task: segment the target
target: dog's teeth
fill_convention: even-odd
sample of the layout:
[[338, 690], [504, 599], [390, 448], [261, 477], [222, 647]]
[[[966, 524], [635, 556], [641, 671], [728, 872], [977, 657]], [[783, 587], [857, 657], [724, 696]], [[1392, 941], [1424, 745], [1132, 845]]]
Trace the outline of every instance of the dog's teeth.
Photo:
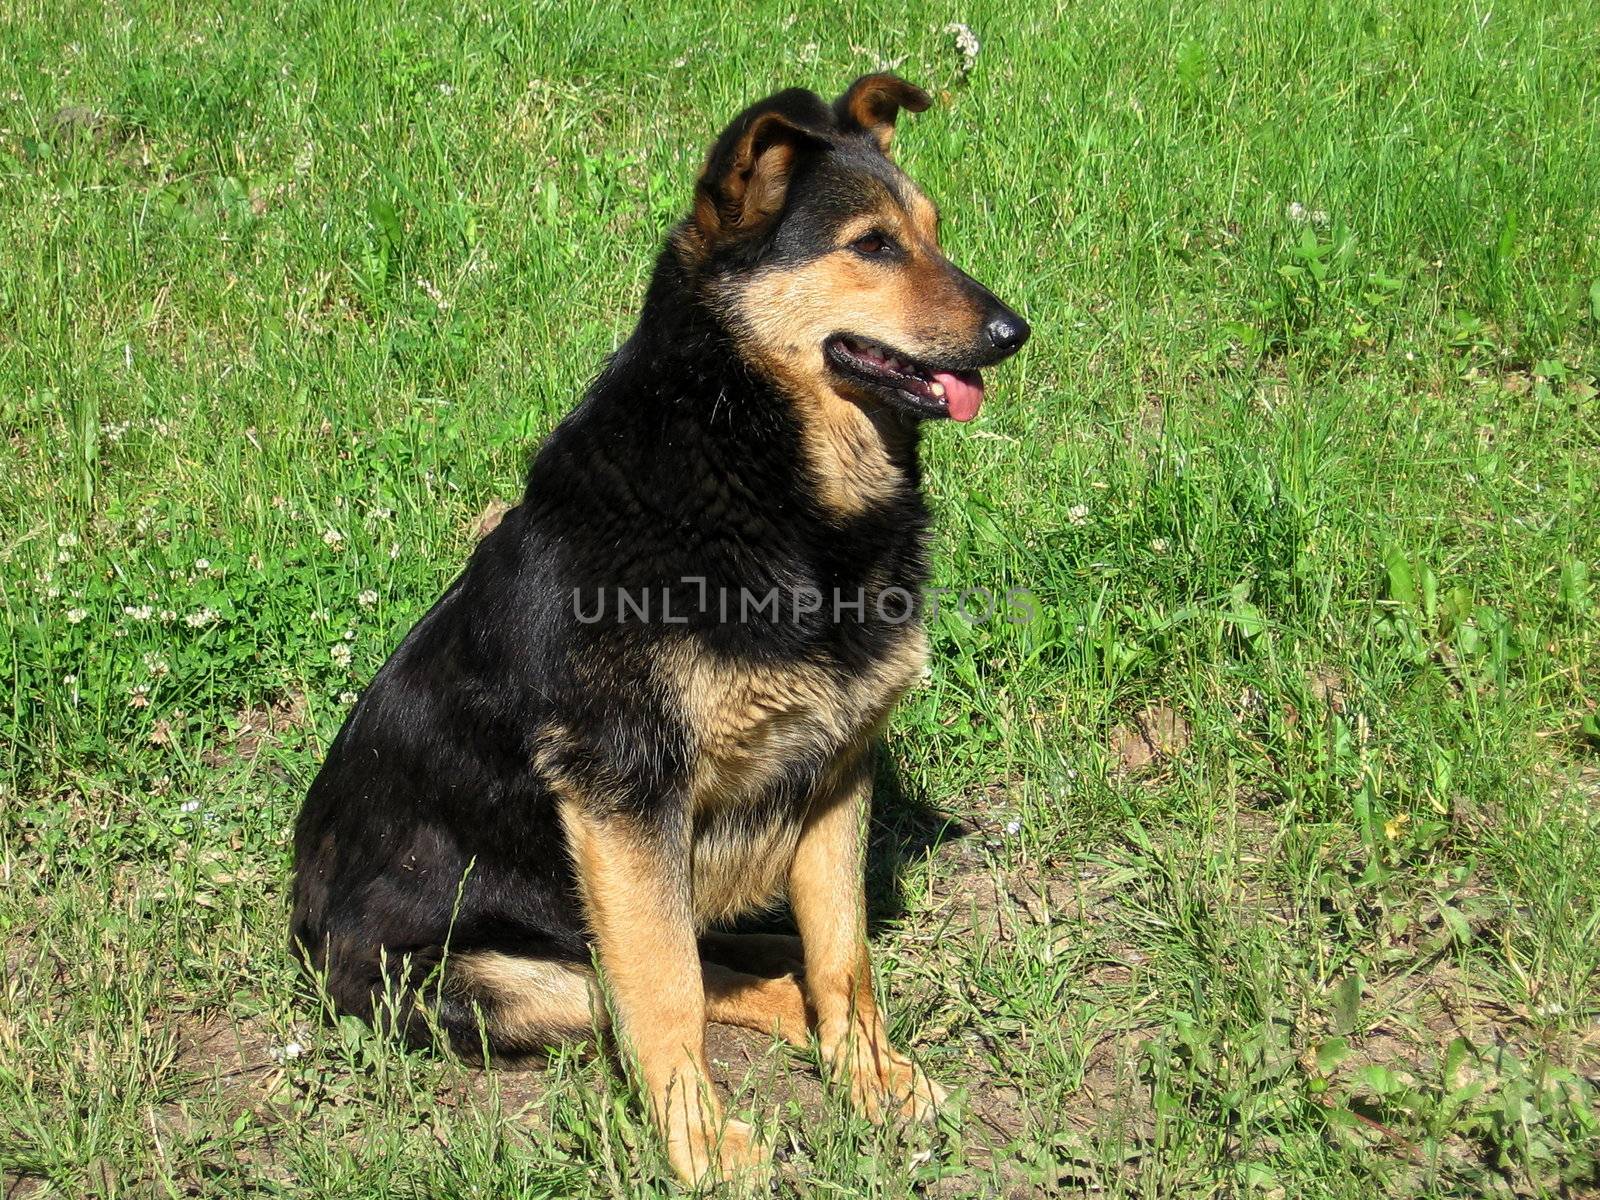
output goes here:
[[933, 396], [938, 397], [943, 397], [945, 393], [944, 387], [941, 383], [935, 382], [930, 385], [930, 390]]

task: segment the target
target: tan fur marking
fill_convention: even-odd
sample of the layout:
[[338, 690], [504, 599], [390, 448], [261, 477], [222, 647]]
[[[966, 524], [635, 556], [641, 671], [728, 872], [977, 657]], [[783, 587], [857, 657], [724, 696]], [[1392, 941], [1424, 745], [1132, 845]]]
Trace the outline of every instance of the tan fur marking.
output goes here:
[[698, 825], [692, 851], [692, 908], [697, 928], [764, 906], [782, 892], [799, 828], [796, 822], [778, 819], [766, 828], [716, 820], [717, 813], [754, 801], [798, 755], [826, 760], [877, 727], [926, 661], [926, 638], [920, 626], [909, 625], [888, 654], [862, 673], [841, 678], [821, 667], [804, 666], [754, 671], [715, 659], [694, 642], [684, 640], [662, 651], [657, 667], [679, 699], [695, 742], [690, 794]]
[[780, 1036], [793, 1045], [808, 1045], [810, 1028], [804, 995], [794, 977], [766, 978], [744, 974], [710, 962], [703, 965], [709, 1019], [715, 1022]]
[[[729, 315], [744, 354], [773, 378], [801, 409], [801, 435], [820, 501], [832, 511], [850, 517], [890, 497], [898, 483], [886, 442], [871, 416], [879, 401], [857, 402], [826, 364], [822, 347], [829, 337], [840, 332], [870, 338], [918, 358], [939, 358], [945, 346], [974, 342], [983, 314], [958, 281], [937, 246], [937, 212], [913, 185], [901, 177], [910, 211], [885, 189], [873, 213], [841, 230], [840, 250], [792, 268], [773, 268], [729, 282], [717, 299]], [[908, 259], [892, 267], [862, 260], [846, 249], [850, 241], [876, 228], [887, 230], [907, 250]]]
[[[510, 1041], [523, 1042], [591, 1029], [602, 1032], [612, 1024], [598, 980], [590, 967], [486, 951], [462, 954], [452, 958], [452, 973], [470, 990], [493, 998], [492, 1032]], [[709, 960], [701, 960], [708, 1021], [778, 1035], [796, 1045], [805, 1045], [810, 1037], [804, 995], [793, 976], [764, 977], [743, 972]]]
[[790, 900], [800, 929], [806, 960], [806, 988], [817, 1014], [819, 1027], [830, 1032], [849, 1021], [853, 1013], [868, 1021], [877, 1019], [866, 936], [864, 885], [864, 832], [861, 827], [871, 783], [866, 764], [858, 762], [832, 794], [820, 794], [804, 828], [790, 874]]
[[826, 507], [848, 517], [892, 496], [896, 481], [888, 451], [872, 421], [862, 408], [839, 392], [821, 351], [826, 338], [845, 329], [884, 340], [885, 313], [879, 307], [887, 298], [869, 266], [828, 255], [795, 269], [766, 271], [744, 281], [732, 299], [736, 329], [743, 334], [747, 352], [800, 405], [800, 433], [819, 498]]
[[602, 996], [591, 971], [581, 966], [490, 951], [475, 951], [450, 957], [450, 971], [468, 991], [495, 998], [489, 1016], [491, 1031], [510, 1042], [519, 1043], [581, 1031], [586, 1028], [603, 1029], [609, 1024]]
[[693, 854], [694, 910], [696, 929], [703, 929], [716, 922], [725, 921], [770, 905], [782, 892], [798, 834], [798, 825], [784, 820], [753, 833], [742, 829], [730, 836], [724, 835], [720, 826], [697, 834]]
[[727, 172], [720, 178], [711, 178], [709, 162], [700, 175], [693, 213], [693, 224], [706, 243], [728, 233], [754, 229], [782, 209], [800, 142], [815, 137], [775, 111], [758, 115], [740, 137]]
[[864, 880], [864, 822], [871, 782], [866, 762], [858, 759], [853, 770], [840, 770], [834, 791], [820, 793], [799, 841], [790, 879], [790, 900], [806, 953], [805, 991], [815, 1018], [824, 1061], [849, 1084], [852, 1102], [871, 1119], [881, 1119], [889, 1105], [914, 1118], [928, 1119], [944, 1098], [944, 1092], [891, 1045], [886, 1024], [876, 1007], [866, 935]]
[[922, 240], [931, 245], [938, 246], [940, 223], [940, 215], [935, 205], [918, 189], [902, 176], [904, 182], [903, 187], [912, 224]]
[[931, 105], [931, 98], [920, 89], [890, 74], [879, 74], [861, 78], [854, 83], [844, 97], [844, 104], [852, 119], [872, 136], [884, 153], [888, 153], [892, 140], [896, 118], [901, 107], [913, 112], [924, 111]]
[[687, 1181], [729, 1178], [761, 1167], [767, 1156], [742, 1123], [725, 1120], [711, 1084], [704, 1053], [706, 1002], [683, 867], [688, 845], [672, 838], [660, 845], [622, 818], [598, 818], [565, 801], [558, 808], [574, 863], [585, 912], [611, 995], [619, 1033], [638, 1065], [654, 1119], [675, 1170]]

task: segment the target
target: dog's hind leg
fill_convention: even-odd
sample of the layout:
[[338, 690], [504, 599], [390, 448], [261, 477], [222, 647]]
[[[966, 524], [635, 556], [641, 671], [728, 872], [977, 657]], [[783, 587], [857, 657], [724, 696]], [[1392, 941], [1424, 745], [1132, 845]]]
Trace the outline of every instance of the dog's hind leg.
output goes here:
[[[488, 952], [474, 952], [453, 958], [441, 1015], [457, 1043], [475, 1038], [479, 1013], [492, 1051], [503, 1053], [531, 1052], [589, 1032], [606, 1032], [612, 1023], [593, 969], [580, 965]], [[809, 1026], [804, 996], [794, 977], [746, 974], [713, 961], [701, 960], [707, 1021], [777, 1034], [796, 1046], [808, 1044]], [[468, 1043], [457, 1048], [469, 1052], [478, 1048]]]
[[[611, 1020], [594, 971], [586, 966], [490, 952], [472, 952], [450, 960], [450, 982], [441, 1014], [448, 1025], [471, 1022], [466, 1033], [452, 1031], [457, 1043], [474, 1037], [479, 1012], [491, 1050], [503, 1053], [534, 1051], [588, 1032], [609, 1030]], [[809, 1042], [809, 1025], [803, 992], [793, 976], [770, 977], [743, 973], [712, 961], [701, 960], [707, 1021], [778, 1035], [800, 1047]], [[478, 1047], [468, 1044], [457, 1048], [469, 1052]]]
[[794, 1046], [806, 1046], [809, 1042], [810, 1025], [804, 996], [798, 983], [792, 976], [768, 977], [746, 974], [709, 961], [702, 961], [707, 1017], [712, 1022], [744, 1028], [767, 1034], [775, 1033]]
[[540, 1050], [591, 1031], [605, 1031], [610, 1022], [593, 970], [586, 965], [487, 951], [474, 951], [451, 956], [446, 963], [446, 983], [440, 994], [439, 1016], [458, 1052], [477, 1052], [480, 1022], [491, 1052], [516, 1054]]

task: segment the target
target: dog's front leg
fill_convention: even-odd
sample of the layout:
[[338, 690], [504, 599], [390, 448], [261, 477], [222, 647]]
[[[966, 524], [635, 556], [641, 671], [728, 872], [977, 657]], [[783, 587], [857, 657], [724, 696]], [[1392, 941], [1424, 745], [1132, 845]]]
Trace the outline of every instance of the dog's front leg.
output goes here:
[[865, 870], [865, 819], [871, 793], [871, 752], [864, 749], [835, 772], [831, 781], [815, 798], [799, 840], [789, 882], [791, 904], [803, 943], [806, 994], [814, 1011], [823, 1060], [831, 1074], [848, 1080], [852, 1102], [874, 1121], [882, 1120], [886, 1104], [915, 1119], [928, 1120], [945, 1098], [945, 1092], [893, 1046], [875, 1000], [866, 931]]
[[707, 1070], [704, 1050], [706, 998], [691, 911], [689, 831], [642, 825], [623, 816], [596, 816], [568, 806], [562, 813], [585, 906], [622, 1043], [634, 1058], [673, 1169], [688, 1183], [731, 1178], [764, 1170], [769, 1156], [745, 1123], [724, 1119]]

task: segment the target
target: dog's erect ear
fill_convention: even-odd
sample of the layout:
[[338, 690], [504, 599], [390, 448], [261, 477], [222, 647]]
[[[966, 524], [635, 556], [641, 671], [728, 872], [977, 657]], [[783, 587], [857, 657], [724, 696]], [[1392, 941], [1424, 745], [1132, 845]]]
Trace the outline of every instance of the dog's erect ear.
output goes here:
[[694, 221], [701, 235], [709, 241], [756, 230], [783, 210], [793, 170], [802, 155], [820, 150], [829, 145], [825, 130], [826, 108], [814, 93], [792, 88], [750, 108], [733, 122], [712, 148], [696, 189]]
[[834, 104], [835, 115], [841, 129], [848, 132], [859, 131], [870, 134], [884, 153], [888, 152], [893, 136], [896, 119], [901, 108], [920, 113], [930, 107], [932, 100], [926, 92], [892, 74], [874, 74], [858, 78]]

